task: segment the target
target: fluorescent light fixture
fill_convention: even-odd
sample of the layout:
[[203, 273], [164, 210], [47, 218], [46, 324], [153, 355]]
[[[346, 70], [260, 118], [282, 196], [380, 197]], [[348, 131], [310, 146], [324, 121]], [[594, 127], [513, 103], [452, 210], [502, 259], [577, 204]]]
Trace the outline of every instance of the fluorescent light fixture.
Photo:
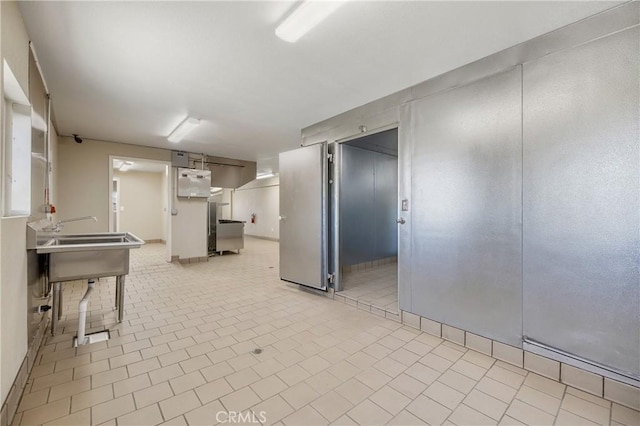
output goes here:
[[168, 141], [175, 143], [179, 142], [191, 131], [200, 124], [200, 120], [191, 117], [187, 117], [184, 121], [180, 123], [168, 137]]
[[133, 162], [129, 161], [123, 161], [121, 165], [119, 166], [118, 170], [124, 172], [129, 170], [134, 164]]
[[275, 33], [278, 37], [285, 41], [293, 43], [317, 25], [342, 5], [347, 0], [305, 0], [276, 28]]
[[273, 173], [266, 173], [264, 174], [258, 174], [256, 177], [256, 179], [263, 179], [273, 177], [276, 175]]

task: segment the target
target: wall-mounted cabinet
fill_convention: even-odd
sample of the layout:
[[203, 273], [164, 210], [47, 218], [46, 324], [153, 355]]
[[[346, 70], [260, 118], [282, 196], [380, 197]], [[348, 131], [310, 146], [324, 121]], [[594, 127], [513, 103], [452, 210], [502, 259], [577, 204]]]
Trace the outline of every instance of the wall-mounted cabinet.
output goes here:
[[212, 171], [180, 168], [178, 170], [178, 178], [177, 193], [178, 197], [201, 198], [207, 198], [210, 196], [211, 178], [211, 172]]

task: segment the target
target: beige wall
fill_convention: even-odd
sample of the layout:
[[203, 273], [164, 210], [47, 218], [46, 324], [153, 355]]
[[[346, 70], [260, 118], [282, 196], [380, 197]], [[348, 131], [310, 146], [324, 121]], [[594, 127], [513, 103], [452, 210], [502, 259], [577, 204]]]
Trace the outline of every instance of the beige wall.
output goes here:
[[[58, 136], [51, 120], [49, 123], [49, 138], [50, 148], [51, 168], [49, 178], [49, 203], [57, 207], [58, 205], [58, 178], [59, 174], [58, 167], [59, 169], [58, 154]], [[57, 218], [57, 213], [54, 213], [51, 218]]]
[[109, 173], [110, 163], [109, 156], [116, 156], [165, 161], [170, 161], [170, 151], [124, 144], [105, 142], [85, 139], [83, 143], [79, 144], [69, 137], [60, 137], [58, 143], [58, 156], [59, 166], [58, 170], [57, 211], [59, 220], [85, 216], [94, 216], [98, 217], [98, 222], [88, 221], [67, 223], [64, 228], [64, 232], [72, 233], [83, 232], [108, 232], [109, 228], [110, 200], [110, 190]]
[[[244, 186], [233, 191], [233, 202], [232, 207], [233, 215], [233, 219], [246, 221], [245, 228], [245, 235], [256, 236], [272, 239], [279, 239], [279, 177], [274, 177], [268, 179], [252, 181]], [[251, 224], [250, 217], [255, 213], [256, 215], [256, 223]]]
[[[162, 221], [162, 230], [163, 240], [170, 246], [171, 240], [169, 234], [170, 230], [168, 226], [169, 226], [169, 218], [168, 213], [170, 208], [169, 203], [170, 197], [169, 193], [169, 189], [170, 177], [166, 176], [166, 172], [162, 174], [161, 184], [162, 204], [162, 213], [161, 217]], [[169, 166], [169, 172], [171, 169]], [[166, 260], [170, 260], [170, 257]]]
[[[27, 352], [27, 295], [26, 218], [22, 217], [0, 219], [0, 234], [1, 238], [0, 251], [0, 402], [4, 403]], [[29, 54], [28, 37], [16, 2], [3, 0], [0, 4], [0, 45], [1, 55], [9, 64], [24, 92], [28, 95], [28, 62]], [[4, 139], [4, 113], [0, 114], [2, 122], [2, 136]], [[3, 81], [1, 67], [0, 68], [0, 85]], [[4, 151], [4, 140], [0, 152]], [[4, 160], [0, 157], [0, 164]]]
[[0, 43], [3, 59], [7, 61], [25, 94], [29, 96], [29, 75], [28, 71], [29, 57], [29, 39], [16, 1], [1, 1], [0, 5], [2, 37]]
[[[83, 232], [107, 232], [109, 228], [110, 200], [111, 184], [109, 180], [109, 157], [135, 158], [170, 162], [170, 151], [146, 147], [85, 139], [82, 144], [77, 144], [71, 137], [59, 137], [58, 142], [58, 186], [57, 193], [58, 203], [57, 208], [59, 220], [83, 216], [96, 216], [98, 221], [71, 222], [65, 225], [64, 232], [72, 233]], [[206, 200], [177, 198], [175, 188], [176, 181], [175, 168], [171, 170], [171, 201], [167, 209], [177, 209], [177, 214], [171, 216], [171, 232], [166, 239], [169, 244], [171, 256], [182, 258], [203, 257], [207, 255], [206, 215]]]
[[0, 275], [2, 308], [0, 309], [2, 350], [0, 361], [2, 366], [1, 375], [2, 401], [5, 400], [26, 355], [28, 347], [27, 286], [26, 225], [27, 217], [11, 217], [2, 219], [1, 224], [2, 244], [2, 266]]
[[[4, 139], [2, 135], [4, 135], [4, 95], [0, 101], [0, 176], [4, 176], [4, 171], [3, 167], [4, 161]], [[2, 384], [3, 366], [3, 335], [3, 322], [0, 313], [0, 408], [3, 405], [7, 395], [5, 393], [5, 388]], [[5, 37], [2, 37], [2, 23], [3, 17], [2, 8], [0, 4], [0, 56], [2, 56], [2, 41]], [[0, 222], [0, 280], [3, 269], [2, 266], [2, 240], [2, 227]], [[4, 195], [2, 179], [0, 179], [0, 213], [2, 209], [1, 205], [4, 203], [3, 199]], [[4, 311], [4, 305], [2, 295], [2, 280], [0, 283], [0, 310]], [[3, 67], [0, 67], [0, 88], [2, 87], [3, 81]]]
[[166, 240], [164, 224], [165, 211], [164, 206], [163, 182], [165, 178], [164, 173], [157, 173], [129, 171], [125, 172], [114, 172], [113, 176], [119, 178], [120, 206], [119, 232], [131, 232], [145, 240]]

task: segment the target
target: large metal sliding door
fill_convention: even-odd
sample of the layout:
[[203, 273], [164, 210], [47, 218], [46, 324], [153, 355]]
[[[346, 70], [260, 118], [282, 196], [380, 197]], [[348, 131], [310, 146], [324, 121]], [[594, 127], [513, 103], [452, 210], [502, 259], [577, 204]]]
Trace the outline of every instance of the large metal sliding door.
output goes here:
[[521, 346], [522, 319], [521, 248], [521, 71], [519, 67], [503, 73], [417, 101], [412, 106], [411, 131], [413, 135], [411, 234], [411, 312], [516, 346]]
[[327, 143], [322, 143], [301, 148], [279, 154], [280, 185], [280, 275], [281, 279], [311, 287], [326, 290], [327, 284], [327, 245], [328, 180]]
[[526, 341], [536, 346], [579, 357], [588, 362], [610, 367], [625, 375], [640, 379], [640, 242], [639, 233], [640, 187], [639, 159], [640, 155], [639, 104], [640, 34], [637, 27], [564, 52], [554, 54], [524, 65], [524, 164], [523, 194], [524, 208], [523, 236], [524, 334]]

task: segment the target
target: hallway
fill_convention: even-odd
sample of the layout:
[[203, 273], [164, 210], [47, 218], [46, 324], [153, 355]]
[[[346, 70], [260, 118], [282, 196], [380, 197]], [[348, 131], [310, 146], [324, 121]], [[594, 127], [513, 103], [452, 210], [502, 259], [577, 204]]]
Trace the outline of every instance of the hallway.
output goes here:
[[124, 323], [115, 325], [113, 280], [101, 280], [89, 304], [92, 331], [110, 328], [110, 341], [74, 349], [71, 344], [75, 332], [77, 303], [84, 290], [79, 282], [65, 285], [65, 310], [59, 336], [48, 337], [38, 356], [13, 424], [101, 425], [209, 424], [230, 422], [230, 412], [254, 412], [256, 417], [244, 417], [265, 424], [444, 424], [613, 424], [638, 425], [640, 413], [400, 324], [308, 292], [278, 279], [278, 243], [248, 238], [243, 253], [212, 257], [209, 262], [183, 265], [163, 262], [164, 246], [151, 243], [131, 252], [131, 272], [127, 279]]

